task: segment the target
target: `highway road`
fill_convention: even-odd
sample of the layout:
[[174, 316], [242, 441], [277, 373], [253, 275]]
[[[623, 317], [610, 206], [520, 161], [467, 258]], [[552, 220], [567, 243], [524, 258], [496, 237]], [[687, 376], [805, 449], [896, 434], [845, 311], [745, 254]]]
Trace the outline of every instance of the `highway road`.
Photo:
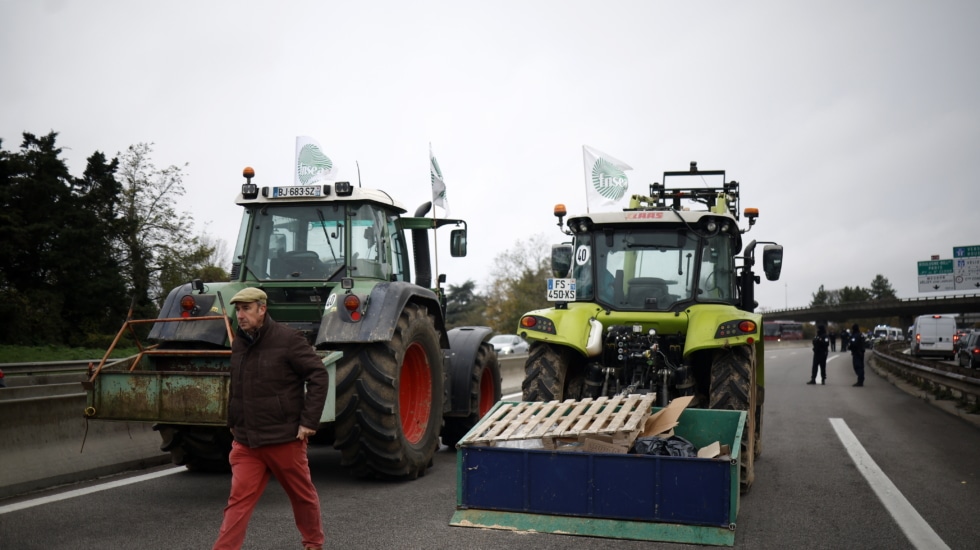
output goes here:
[[[980, 430], [975, 424], [950, 415], [906, 393], [870, 371], [864, 388], [854, 388], [849, 354], [831, 353], [827, 385], [807, 386], [811, 354], [806, 348], [778, 348], [767, 351], [767, 398], [764, 416], [764, 452], [756, 467], [756, 481], [750, 493], [742, 498], [734, 547], [748, 549], [820, 548], [835, 549], [976, 548], [980, 529], [980, 460]], [[168, 466], [0, 501], [0, 548], [21, 550], [63, 548], [124, 549], [208, 549], [217, 532], [229, 487], [230, 476], [198, 474]], [[339, 467], [339, 454], [327, 447], [312, 447], [310, 457], [314, 480], [320, 492], [329, 548], [574, 549], [607, 546], [619, 549], [695, 548], [691, 545], [608, 540], [564, 535], [450, 527], [456, 496], [456, 451], [442, 448], [427, 475], [415, 481], [395, 483], [352, 479]], [[269, 486], [252, 519], [245, 549], [300, 548], [285, 493], [274, 483]]]

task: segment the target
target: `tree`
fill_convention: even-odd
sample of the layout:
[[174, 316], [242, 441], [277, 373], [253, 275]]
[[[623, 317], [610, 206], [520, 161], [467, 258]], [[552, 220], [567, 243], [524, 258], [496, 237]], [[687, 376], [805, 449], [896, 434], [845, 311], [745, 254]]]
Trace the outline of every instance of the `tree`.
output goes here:
[[817, 307], [830, 305], [830, 296], [828, 292], [824, 289], [824, 285], [821, 285], [816, 293], [812, 294], [812, 299], [809, 307]]
[[198, 246], [180, 253], [176, 253], [171, 249], [162, 250], [160, 261], [159, 286], [165, 293], [194, 279], [199, 279], [204, 282], [221, 281], [228, 281], [230, 277], [227, 271], [219, 265], [218, 252], [223, 246], [223, 241], [213, 239], [210, 235], [205, 233], [197, 238]]
[[60, 261], [56, 264], [55, 275], [56, 284], [70, 300], [62, 318], [71, 326], [63, 340], [69, 345], [91, 347], [105, 347], [112, 341], [105, 338], [117, 331], [127, 311], [128, 303], [118, 298], [125, 295], [125, 283], [113, 246], [118, 227], [117, 213], [121, 187], [114, 175], [119, 166], [116, 159], [108, 161], [103, 153], [97, 151], [87, 159], [87, 166], [82, 178], [73, 179], [71, 193], [77, 206], [65, 214], [66, 224], [58, 244]]
[[486, 323], [499, 333], [515, 333], [520, 316], [528, 311], [549, 306], [544, 285], [545, 280], [550, 274], [550, 248], [541, 234], [524, 241], [518, 241], [513, 248], [498, 255], [494, 260], [494, 266], [491, 270], [490, 290], [486, 300]]
[[449, 285], [446, 292], [447, 308], [446, 328], [452, 328], [460, 326], [476, 326], [482, 324], [486, 307], [486, 299], [476, 293], [476, 282], [470, 279], [459, 285]]
[[57, 133], [52, 132], [45, 136], [24, 133], [20, 153], [14, 154], [0, 153], [0, 233], [5, 237], [0, 243], [0, 337], [6, 343], [84, 345], [90, 336], [107, 330], [114, 331], [120, 321], [118, 311], [111, 306], [124, 288], [109, 245], [114, 228], [113, 215], [119, 194], [114, 178], [115, 164], [106, 162], [104, 155], [97, 153], [90, 157], [84, 178], [72, 178], [56, 144]]
[[82, 178], [71, 177], [57, 144], [57, 133], [39, 136], [24, 132], [20, 152], [8, 153], [0, 149], [0, 240], [0, 342], [20, 344], [62, 344], [101, 347], [117, 331], [131, 302], [135, 301], [134, 317], [153, 318], [166, 291], [195, 277], [207, 281], [229, 279], [219, 259], [224, 254], [223, 243], [206, 235], [192, 236], [190, 216], [175, 213], [175, 199], [183, 194], [182, 169], [174, 166], [158, 171], [150, 160], [151, 144], [132, 145], [120, 159], [109, 160], [99, 151], [90, 156]]
[[872, 300], [879, 301], [877, 300], [896, 299], [897, 297], [895, 291], [886, 277], [880, 274], [877, 274], [870, 286], [869, 292]]
[[193, 224], [187, 213], [177, 213], [175, 208], [176, 198], [184, 195], [182, 167], [172, 165], [164, 169], [157, 169], [151, 160], [152, 144], [140, 143], [129, 147], [121, 156], [119, 175], [122, 181], [122, 197], [120, 227], [117, 244], [117, 250], [135, 307], [134, 317], [153, 318], [170, 288], [162, 286], [180, 278], [183, 283], [193, 266], [203, 263], [212, 253], [191, 233]]
[[869, 290], [857, 286], [853, 288], [846, 286], [839, 290], [840, 299], [839, 304], [849, 303], [864, 302], [871, 300], [871, 294]]
[[51, 286], [53, 250], [63, 225], [61, 215], [68, 211], [70, 178], [67, 167], [60, 157], [61, 149], [56, 146], [56, 133], [52, 132], [45, 136], [38, 137], [24, 132], [20, 153], [4, 156], [3, 161], [0, 201], [0, 229], [4, 237], [0, 242], [0, 264], [3, 270], [4, 291], [0, 313], [4, 320], [4, 340], [11, 343], [30, 344], [57, 341], [62, 333], [62, 324], [59, 315], [64, 303], [64, 296], [58, 295]]

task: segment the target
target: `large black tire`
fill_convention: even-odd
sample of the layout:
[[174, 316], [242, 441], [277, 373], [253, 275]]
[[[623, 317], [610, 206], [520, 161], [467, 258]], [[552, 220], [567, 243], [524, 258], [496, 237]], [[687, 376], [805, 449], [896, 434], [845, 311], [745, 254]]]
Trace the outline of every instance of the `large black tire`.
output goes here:
[[449, 447], [454, 447], [500, 399], [501, 395], [501, 375], [497, 356], [491, 344], [483, 343], [479, 349], [472, 368], [470, 384], [470, 403], [469, 410], [475, 411], [465, 417], [446, 417], [442, 435], [442, 443]]
[[584, 374], [574, 367], [572, 350], [559, 346], [554, 346], [541, 342], [533, 342], [530, 346], [527, 359], [525, 363], [525, 377], [522, 383], [522, 395], [523, 401], [549, 401], [581, 398], [584, 385]]
[[164, 424], [157, 424], [152, 427], [160, 432], [162, 440], [161, 450], [170, 453], [173, 464], [185, 467], [190, 470], [202, 472], [227, 472], [231, 470], [228, 458], [231, 448], [232, 437], [230, 431], [226, 428], [195, 426], [184, 426]]
[[755, 349], [749, 346], [737, 346], [716, 351], [712, 360], [709, 405], [710, 409], [747, 411], [747, 421], [740, 444], [741, 469], [740, 476], [740, 492], [747, 493], [754, 480], [754, 462], [761, 451], [761, 406], [758, 401], [758, 396], [753, 387], [755, 367]]
[[442, 354], [434, 318], [422, 305], [408, 304], [400, 316], [390, 341], [362, 345], [344, 350], [344, 356], [337, 364], [337, 413], [334, 447], [341, 451], [342, 464], [351, 468], [355, 475], [399, 479], [413, 479], [424, 474], [437, 450], [442, 426], [443, 374]]

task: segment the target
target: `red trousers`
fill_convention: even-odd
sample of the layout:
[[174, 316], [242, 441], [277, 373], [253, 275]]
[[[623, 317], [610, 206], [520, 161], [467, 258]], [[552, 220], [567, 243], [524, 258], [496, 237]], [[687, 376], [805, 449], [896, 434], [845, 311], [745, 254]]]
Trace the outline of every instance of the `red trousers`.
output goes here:
[[291, 503], [296, 524], [302, 536], [303, 547], [321, 547], [324, 541], [319, 498], [310, 474], [307, 455], [307, 441], [298, 441], [264, 447], [254, 448], [234, 442], [229, 458], [232, 471], [231, 491], [217, 542], [213, 545], [214, 550], [239, 549], [243, 544], [249, 519], [271, 476], [275, 477], [286, 492]]

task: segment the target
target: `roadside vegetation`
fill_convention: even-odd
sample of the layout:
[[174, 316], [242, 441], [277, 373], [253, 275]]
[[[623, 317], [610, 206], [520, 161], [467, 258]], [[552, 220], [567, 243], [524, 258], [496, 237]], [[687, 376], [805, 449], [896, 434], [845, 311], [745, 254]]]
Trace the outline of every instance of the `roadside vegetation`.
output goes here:
[[[881, 274], [877, 274], [867, 288], [859, 286], [852, 287], [846, 286], [840, 289], [826, 290], [822, 284], [813, 295], [809, 308], [832, 307], [860, 303], [898, 300], [897, 295], [889, 280]], [[901, 322], [898, 317], [874, 317], [876, 318], [847, 320], [832, 325], [830, 329], [836, 331], [850, 328], [855, 322], [868, 329], [878, 325], [900, 326]], [[813, 338], [817, 332], [814, 324], [806, 324], [804, 328], [804, 338], [809, 339]]]

